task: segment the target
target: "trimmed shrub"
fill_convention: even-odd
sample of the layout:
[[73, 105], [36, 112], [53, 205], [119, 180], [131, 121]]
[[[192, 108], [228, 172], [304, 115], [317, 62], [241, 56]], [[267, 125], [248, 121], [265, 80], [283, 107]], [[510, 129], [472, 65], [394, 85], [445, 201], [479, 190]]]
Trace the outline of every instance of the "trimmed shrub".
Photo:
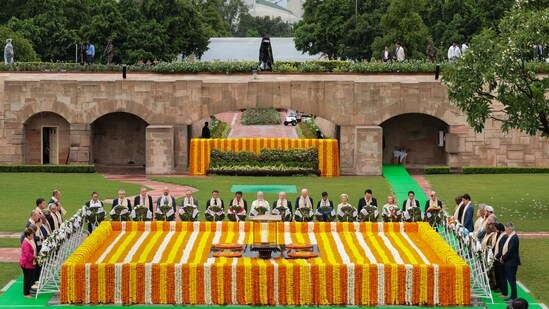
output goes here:
[[425, 174], [449, 174], [450, 172], [450, 167], [448, 166], [431, 166], [429, 167], [425, 167], [424, 172], [425, 170]]
[[270, 108], [253, 108], [247, 109], [242, 113], [241, 124], [248, 125], [276, 125], [281, 124], [282, 120], [281, 121], [280, 113], [274, 108], [268, 107]]
[[549, 173], [549, 167], [463, 167], [463, 174], [523, 174], [544, 173]]
[[213, 123], [209, 126], [211, 134], [211, 138], [226, 138], [231, 127], [230, 124], [227, 123], [220, 120], [212, 114], [211, 118]]
[[237, 176], [283, 176], [306, 175], [313, 175], [320, 176], [320, 170], [316, 169], [298, 168], [294, 168], [286, 167], [281, 165], [265, 166], [258, 166], [247, 165], [243, 166], [236, 166], [226, 167], [210, 168], [207, 173], [210, 174], [220, 175]]
[[96, 171], [94, 165], [0, 165], [0, 173], [22, 173], [26, 172], [35, 173], [95, 173]]

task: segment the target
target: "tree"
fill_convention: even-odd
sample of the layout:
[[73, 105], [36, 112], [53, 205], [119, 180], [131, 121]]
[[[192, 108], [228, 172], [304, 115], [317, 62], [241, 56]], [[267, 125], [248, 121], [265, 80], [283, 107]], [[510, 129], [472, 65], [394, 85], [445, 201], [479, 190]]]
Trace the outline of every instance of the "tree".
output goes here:
[[304, 8], [303, 19], [297, 23], [294, 29], [294, 40], [296, 48], [303, 52], [307, 52], [311, 55], [322, 53], [330, 59], [336, 59], [340, 57], [339, 49], [341, 48], [342, 39], [346, 34], [343, 32], [345, 23], [355, 14], [355, 4], [348, 1], [343, 2], [339, 0], [309, 0], [304, 3]]
[[227, 0], [220, 8], [220, 12], [221, 16], [228, 26], [229, 31], [232, 36], [244, 36], [242, 35], [237, 35], [240, 28], [239, 26], [243, 16], [250, 17], [251, 19], [251, 15], [249, 13], [248, 8], [245, 3], [241, 0]]
[[535, 74], [528, 63], [532, 58], [532, 49], [538, 44], [546, 43], [549, 36], [549, 28], [546, 21], [549, 20], [549, 9], [545, 6], [537, 7], [539, 1], [519, 0], [508, 15], [502, 19], [499, 25], [499, 33], [493, 30], [485, 30], [473, 38], [472, 46], [467, 53], [452, 66], [443, 72], [443, 81], [448, 87], [449, 100], [467, 115], [467, 123], [478, 132], [482, 131], [488, 118], [502, 122], [502, 132], [508, 132], [511, 128], [533, 135], [540, 131], [545, 135], [549, 134], [549, 100], [545, 97], [549, 89], [549, 77]]
[[381, 27], [383, 30], [383, 35], [375, 39], [372, 45], [372, 50], [381, 52], [385, 46], [392, 46], [396, 41], [400, 42], [406, 54], [406, 58], [422, 59], [425, 58], [425, 49], [430, 38], [428, 31], [419, 13], [423, 8], [425, 4], [425, 0], [392, 0], [385, 14], [381, 20]]
[[14, 48], [15, 56], [15, 61], [28, 62], [32, 62], [39, 61], [38, 55], [37, 55], [32, 46], [31, 42], [9, 28], [5, 26], [0, 26], [0, 42], [6, 42], [6, 39], [12, 39], [12, 43]]

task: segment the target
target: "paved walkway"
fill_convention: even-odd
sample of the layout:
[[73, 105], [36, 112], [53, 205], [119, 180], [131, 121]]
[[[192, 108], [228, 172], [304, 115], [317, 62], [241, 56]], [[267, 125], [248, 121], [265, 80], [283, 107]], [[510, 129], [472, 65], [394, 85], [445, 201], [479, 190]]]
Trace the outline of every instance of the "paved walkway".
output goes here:
[[[232, 125], [231, 126], [231, 130], [227, 137], [230, 138], [252, 138], [256, 137], [275, 138], [299, 138], [296, 127], [290, 125], [286, 127], [283, 123], [279, 125], [243, 125], [240, 123], [242, 114], [241, 112], [227, 112], [216, 115], [217, 118]], [[283, 122], [286, 116], [286, 111], [281, 111], [280, 115]]]

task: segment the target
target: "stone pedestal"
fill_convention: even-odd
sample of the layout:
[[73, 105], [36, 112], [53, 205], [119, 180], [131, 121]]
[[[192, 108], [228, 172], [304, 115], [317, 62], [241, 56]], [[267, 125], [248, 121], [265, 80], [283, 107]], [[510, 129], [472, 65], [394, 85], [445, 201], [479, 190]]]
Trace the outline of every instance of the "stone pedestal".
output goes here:
[[356, 127], [354, 155], [355, 158], [354, 171], [356, 175], [366, 175], [370, 176], [375, 175], [377, 176], [382, 175], [382, 155], [383, 157], [382, 148], [383, 132], [381, 127], [377, 126], [358, 126]]
[[341, 173], [349, 175], [363, 175], [367, 176], [378, 175], [382, 175], [382, 128], [378, 126], [342, 126], [341, 129], [340, 151]]
[[[69, 155], [68, 164], [90, 164], [90, 156], [91, 134], [90, 124], [82, 123], [76, 123], [70, 125], [70, 148]], [[64, 161], [64, 158], [60, 158], [60, 162]]]
[[150, 125], [146, 129], [146, 174], [172, 174], [174, 171], [174, 126]]

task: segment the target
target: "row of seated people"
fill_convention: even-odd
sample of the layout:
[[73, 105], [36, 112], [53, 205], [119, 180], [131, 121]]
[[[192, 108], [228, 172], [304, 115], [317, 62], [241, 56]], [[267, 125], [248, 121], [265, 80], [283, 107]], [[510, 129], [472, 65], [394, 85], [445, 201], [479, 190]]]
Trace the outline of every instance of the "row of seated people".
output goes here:
[[[322, 193], [322, 197], [317, 203], [315, 208], [313, 198], [309, 196], [307, 189], [302, 189], [301, 195], [297, 197], [294, 204], [287, 199], [284, 192], [279, 192], [279, 198], [271, 204], [263, 198], [263, 192], [257, 192], [257, 199], [252, 202], [249, 210], [248, 203], [243, 197], [242, 192], [236, 192], [234, 197], [228, 204], [220, 198], [218, 190], [213, 190], [211, 198], [206, 201], [204, 216], [209, 221], [221, 221], [226, 217], [231, 221], [241, 221], [259, 215], [280, 215], [283, 221], [313, 221], [316, 217], [316, 221], [377, 221], [381, 219], [385, 221], [422, 221], [442, 209], [442, 202], [437, 199], [436, 192], [432, 192], [431, 197], [425, 204], [425, 214], [420, 208], [413, 191], [408, 192], [409, 197], [402, 205], [402, 209], [397, 205], [394, 196], [389, 196], [385, 205], [380, 210], [370, 188], [366, 190], [364, 197], [360, 198], [356, 207], [350, 204], [346, 193], [340, 196], [341, 201], [336, 207], [326, 191]], [[164, 194], [157, 199], [156, 208], [152, 202], [152, 197], [146, 194], [146, 188], [142, 188], [140, 194], [134, 198], [134, 205], [139, 205], [141, 210], [148, 212], [146, 219], [151, 219], [157, 214], [163, 215], [168, 220], [178, 214], [182, 221], [197, 221], [200, 213], [197, 200], [193, 197], [191, 191], [187, 191], [179, 207], [176, 204], [175, 198], [169, 194], [168, 188], [164, 188]], [[128, 220], [136, 218], [136, 209], [132, 207], [130, 199], [126, 198], [124, 190], [120, 190], [118, 199], [113, 200], [111, 216], [114, 220]], [[97, 200], [97, 196], [92, 195], [92, 199], [86, 206], [102, 203]], [[126, 214], [123, 218], [121, 212]]]

